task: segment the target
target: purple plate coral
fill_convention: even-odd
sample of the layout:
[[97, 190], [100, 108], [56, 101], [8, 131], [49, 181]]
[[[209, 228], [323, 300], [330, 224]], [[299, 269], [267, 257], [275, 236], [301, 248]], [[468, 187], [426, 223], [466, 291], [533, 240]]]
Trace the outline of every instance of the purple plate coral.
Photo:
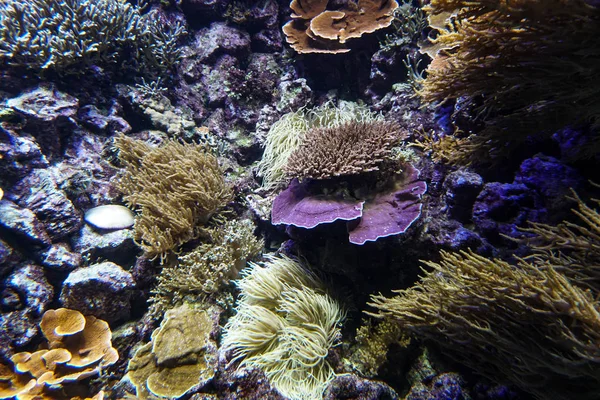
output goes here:
[[419, 181], [419, 170], [409, 165], [404, 172], [402, 180], [396, 183], [392, 189], [374, 194], [368, 198], [362, 199], [338, 193], [328, 194], [318, 193], [310, 187], [310, 182], [306, 181], [301, 183], [296, 179], [291, 182], [290, 186], [274, 199], [272, 213], [272, 223], [276, 225], [284, 224], [309, 229], [321, 224], [329, 223], [339, 220], [348, 221], [349, 242], [360, 245], [370, 241], [375, 241], [380, 238], [395, 235], [405, 232], [412, 223], [418, 219], [421, 214], [421, 196], [428, 190], [425, 181]]

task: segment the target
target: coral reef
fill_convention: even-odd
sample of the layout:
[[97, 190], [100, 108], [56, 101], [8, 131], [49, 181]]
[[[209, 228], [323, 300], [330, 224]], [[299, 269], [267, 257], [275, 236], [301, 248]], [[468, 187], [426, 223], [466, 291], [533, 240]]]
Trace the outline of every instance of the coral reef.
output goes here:
[[142, 141], [120, 136], [115, 139], [115, 145], [119, 152], [119, 159], [125, 168], [114, 186], [124, 195], [124, 200], [134, 209], [139, 209], [139, 214], [134, 225], [135, 239], [148, 254], [154, 256], [163, 256], [169, 251], [198, 236], [200, 227], [229, 202], [232, 196], [231, 190], [226, 184], [221, 170], [215, 157], [208, 153], [204, 147], [171, 141], [158, 148], [154, 148]]
[[[480, 162], [507, 150], [507, 143], [517, 145], [531, 136], [548, 137], [559, 129], [572, 124], [591, 124], [597, 132], [599, 114], [592, 99], [598, 96], [599, 91], [594, 72], [600, 62], [600, 57], [592, 50], [598, 47], [600, 9], [581, 0], [555, 0], [542, 4], [536, 0], [522, 0], [513, 2], [434, 0], [427, 8], [433, 28], [439, 28], [440, 34], [426, 51], [435, 57], [428, 68], [420, 94], [426, 102], [436, 102], [461, 98], [472, 105], [473, 115], [483, 116], [484, 130], [468, 139], [470, 146], [457, 149], [469, 160]], [[592, 146], [579, 149], [580, 156], [594, 154], [598, 147]], [[451, 15], [453, 22], [443, 21]]]
[[60, 390], [72, 383], [98, 374], [105, 368], [115, 363], [118, 359], [117, 351], [111, 346], [111, 332], [106, 322], [91, 316], [84, 316], [77, 311], [62, 308], [55, 310], [50, 310], [45, 313], [40, 323], [40, 327], [47, 341], [47, 349], [42, 349], [33, 353], [23, 352], [15, 354], [11, 359], [14, 366], [14, 371], [10, 371], [6, 365], [2, 367], [3, 377], [2, 398], [9, 398], [15, 396], [19, 398], [27, 398], [41, 396], [52, 398], [61, 398]]
[[284, 168], [287, 175], [301, 180], [306, 178], [323, 179], [339, 176], [353, 175], [380, 170], [385, 161], [392, 158], [392, 150], [400, 141], [406, 137], [406, 133], [401, 131], [398, 125], [390, 122], [376, 121], [372, 122], [351, 122], [334, 127], [311, 129], [305, 133], [301, 144], [290, 155]]
[[335, 182], [333, 189], [319, 182], [300, 183], [294, 179], [289, 187], [278, 195], [273, 202], [271, 220], [273, 224], [284, 224], [309, 229], [321, 224], [329, 223], [339, 220], [347, 221], [350, 242], [361, 245], [368, 241], [374, 241], [380, 238], [404, 233], [421, 214], [422, 205], [421, 196], [427, 191], [427, 184], [419, 179], [419, 171], [407, 163], [403, 171], [386, 186], [374, 189], [359, 188], [352, 190]]
[[101, 0], [93, 3], [82, 0], [53, 1], [31, 0], [24, 1], [10, 0], [0, 6], [0, 58], [5, 64], [44, 70], [49, 69], [64, 70], [76, 64], [80, 66], [94, 62], [109, 63], [117, 58], [118, 53], [130, 49], [152, 67], [167, 70], [177, 62], [181, 52], [176, 46], [177, 39], [185, 32], [183, 26], [177, 24], [172, 28], [166, 24], [158, 23], [152, 13], [143, 16], [140, 8], [121, 0]]
[[157, 312], [181, 303], [183, 299], [189, 296], [205, 296], [215, 293], [231, 280], [237, 278], [240, 271], [245, 267], [247, 262], [261, 253], [264, 243], [253, 235], [254, 226], [249, 220], [227, 222], [222, 226], [210, 230], [208, 234], [209, 239], [187, 254], [179, 256], [177, 265], [164, 267], [157, 279], [157, 283], [153, 291], [153, 296], [150, 300], [153, 308]]
[[399, 6], [396, 0], [359, 0], [355, 2], [349, 2], [342, 7], [331, 10], [327, 9], [328, 0], [293, 0], [290, 5], [293, 12], [291, 21], [284, 25], [283, 31], [290, 46], [299, 53], [344, 53], [350, 51], [345, 44], [347, 40], [360, 37], [364, 34], [373, 32], [389, 26], [392, 22], [394, 10]]
[[329, 103], [312, 109], [302, 108], [296, 112], [288, 113], [283, 116], [271, 126], [267, 135], [264, 152], [261, 160], [258, 165], [258, 175], [263, 178], [263, 188], [268, 189], [273, 189], [287, 182], [286, 166], [291, 156], [305, 143], [304, 148], [312, 144], [303, 141], [311, 130], [328, 129], [334, 130], [346, 124], [366, 124], [373, 123], [375, 127], [384, 122], [382, 116], [371, 112], [364, 106], [349, 102], [341, 102], [337, 107]]
[[370, 305], [378, 309], [376, 316], [396, 319], [402, 326], [420, 337], [434, 340], [457, 359], [493, 379], [507, 379], [540, 398], [549, 399], [569, 399], [573, 390], [577, 390], [579, 399], [594, 399], [599, 382], [596, 371], [600, 362], [599, 345], [600, 306], [596, 294], [580, 287], [542, 257], [531, 261], [519, 260], [517, 267], [500, 260], [490, 260], [471, 252], [449, 253], [443, 251], [441, 263], [429, 262], [424, 263], [433, 270], [427, 273], [415, 287], [399, 291], [397, 296], [389, 298], [379, 295], [373, 296]]
[[270, 256], [264, 266], [252, 263], [250, 269], [237, 284], [242, 292], [237, 309], [237, 314], [228, 321], [223, 338], [222, 351], [231, 351], [234, 359], [242, 359], [241, 367], [257, 367], [264, 371], [271, 384], [282, 394], [291, 399], [313, 399], [321, 397], [327, 385], [335, 376], [334, 371], [326, 359], [329, 349], [336, 344], [340, 336], [339, 327], [344, 315], [338, 304], [322, 290], [322, 285], [315, 276], [296, 261], [284, 256], [278, 257]]
[[187, 303], [166, 312], [165, 317], [159, 328], [153, 332], [151, 341], [138, 349], [128, 366], [128, 375], [131, 381], [135, 385], [137, 398], [144, 399], [157, 397], [176, 398], [182, 396], [195, 387], [202, 387], [213, 378], [217, 361], [216, 344], [213, 339], [215, 328], [211, 310], [205, 310], [197, 309]]

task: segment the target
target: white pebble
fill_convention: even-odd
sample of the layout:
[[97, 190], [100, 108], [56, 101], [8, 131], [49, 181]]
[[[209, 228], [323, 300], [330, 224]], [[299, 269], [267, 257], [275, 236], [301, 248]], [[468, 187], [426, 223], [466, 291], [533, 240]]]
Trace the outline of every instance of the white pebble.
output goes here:
[[87, 223], [97, 228], [104, 229], [109, 229], [114, 230], [130, 228], [134, 223], [134, 213], [126, 207], [119, 205], [103, 205], [91, 209], [86, 212], [84, 218]]

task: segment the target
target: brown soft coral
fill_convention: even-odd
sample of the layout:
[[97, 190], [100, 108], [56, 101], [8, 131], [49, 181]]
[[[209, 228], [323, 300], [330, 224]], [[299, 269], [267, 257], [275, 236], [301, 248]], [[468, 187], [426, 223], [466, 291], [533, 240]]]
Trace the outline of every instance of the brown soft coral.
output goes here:
[[392, 159], [393, 149], [406, 134], [396, 123], [382, 121], [375, 121], [371, 122], [351, 122], [331, 128], [317, 128], [308, 131], [300, 147], [290, 155], [286, 168], [286, 172], [290, 177], [301, 178], [326, 179], [331, 177], [360, 174], [366, 172], [379, 170], [386, 160]]
[[468, 1], [462, 0], [432, 0], [426, 9], [430, 14], [430, 24], [441, 33], [424, 50], [434, 58], [427, 71], [420, 94], [424, 101], [432, 103], [461, 98], [463, 109], [472, 108], [474, 117], [483, 120], [483, 129], [472, 142], [483, 145], [474, 152], [458, 150], [471, 156], [460, 158], [478, 161], [503, 154], [534, 136], [544, 139], [565, 126], [576, 124], [591, 124], [595, 128], [594, 145], [581, 147], [579, 156], [587, 156], [597, 153], [600, 142], [596, 131], [600, 123], [600, 113], [596, 105], [600, 90], [596, 73], [600, 67], [600, 54], [597, 50], [600, 44], [600, 7], [595, 7], [582, 0], [521, 0], [507, 1], [485, 0]]
[[292, 20], [282, 27], [287, 41], [298, 53], [342, 53], [350, 51], [345, 45], [347, 40], [360, 37], [366, 33], [371, 33], [379, 29], [387, 27], [392, 23], [394, 10], [399, 6], [396, 0], [365, 0], [351, 1], [342, 8], [334, 10], [326, 10], [328, 0], [293, 0], [290, 7], [293, 11]]
[[0, 366], [0, 398], [9, 398], [15, 396], [19, 399], [35, 398], [63, 398], [55, 396], [55, 390], [62, 387], [65, 383], [77, 381], [99, 374], [102, 368], [114, 364], [118, 359], [118, 354], [111, 344], [111, 332], [107, 323], [92, 316], [84, 316], [77, 311], [63, 308], [55, 310], [49, 310], [43, 315], [40, 327], [44, 336], [48, 339], [47, 349], [41, 349], [33, 353], [23, 352], [15, 354], [11, 359], [14, 366], [14, 371], [5, 365]]
[[134, 238], [150, 256], [164, 256], [169, 251], [198, 236], [203, 225], [232, 199], [232, 191], [225, 181], [223, 172], [220, 168], [216, 157], [210, 154], [204, 146], [169, 141], [159, 148], [149, 146], [145, 142], [118, 135], [114, 143], [119, 152], [119, 158], [125, 167], [115, 185], [118, 190], [124, 194], [124, 199], [130, 206], [139, 210], [134, 227]]

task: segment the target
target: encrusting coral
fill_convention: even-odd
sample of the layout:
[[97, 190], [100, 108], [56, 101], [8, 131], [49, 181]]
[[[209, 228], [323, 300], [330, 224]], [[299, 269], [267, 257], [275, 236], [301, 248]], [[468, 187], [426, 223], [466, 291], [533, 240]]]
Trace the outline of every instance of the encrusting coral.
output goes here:
[[209, 311], [197, 309], [187, 303], [165, 312], [165, 317], [159, 328], [153, 332], [151, 341], [138, 349], [128, 365], [128, 374], [129, 378], [136, 388], [136, 397], [141, 400], [156, 397], [165, 398], [177, 398], [184, 395], [187, 391], [196, 386], [202, 386], [211, 380], [215, 373], [217, 360], [216, 353], [216, 343], [210, 338], [213, 331], [213, 320]]
[[263, 266], [254, 263], [237, 284], [241, 291], [236, 315], [228, 321], [223, 338], [223, 350], [232, 352], [234, 359], [242, 359], [241, 367], [245, 366], [261, 368], [272, 385], [283, 395], [293, 400], [320, 399], [328, 383], [336, 376], [326, 359], [329, 349], [336, 344], [340, 336], [339, 325], [345, 315], [338, 304], [324, 292], [323, 288], [317, 277], [296, 261], [284, 256], [277, 257], [271, 256]]
[[115, 138], [115, 146], [119, 151], [119, 159], [124, 168], [114, 185], [121, 192], [126, 203], [138, 212], [134, 226], [134, 238], [150, 256], [163, 256], [169, 251], [198, 236], [204, 224], [232, 199], [232, 191], [226, 182], [215, 156], [209, 154], [204, 146], [169, 141], [160, 147], [154, 148], [142, 141], [129, 138], [122, 135]]
[[60, 391], [65, 385], [99, 374], [102, 369], [115, 363], [118, 359], [118, 354], [111, 344], [111, 332], [107, 323], [92, 316], [83, 316], [79, 311], [61, 308], [56, 310], [49, 310], [44, 314], [40, 323], [41, 330], [48, 342], [46, 349], [42, 349], [33, 353], [23, 352], [15, 354], [11, 359], [14, 366], [13, 372], [6, 364], [1, 367], [0, 392], [0, 398], [9, 398], [14, 397], [18, 399], [41, 398], [62, 398]]
[[596, 399], [600, 378], [597, 372], [600, 367], [600, 305], [598, 293], [580, 287], [550, 265], [539, 266], [542, 260], [531, 262], [520, 260], [515, 267], [502, 260], [490, 260], [471, 252], [449, 253], [443, 251], [441, 263], [425, 262], [431, 269], [415, 287], [398, 291], [398, 296], [390, 298], [379, 295], [373, 296], [370, 305], [378, 309], [374, 316], [394, 319], [418, 338], [434, 340], [456, 359], [494, 380], [507, 380], [542, 399], [571, 399], [574, 392], [578, 399]]
[[345, 46], [346, 41], [389, 26], [393, 19], [393, 12], [398, 6], [397, 0], [360, 0], [347, 2], [343, 7], [332, 10], [327, 10], [328, 0], [293, 0], [290, 5], [293, 12], [291, 21], [285, 24], [283, 29], [287, 42], [299, 53], [344, 53], [351, 50]]
[[[506, 143], [519, 144], [532, 134], [540, 138], [548, 137], [559, 129], [571, 124], [591, 124], [596, 132], [600, 122], [600, 113], [595, 105], [600, 92], [596, 72], [600, 67], [600, 53], [596, 50], [600, 45], [600, 8], [582, 0], [528, 0], [506, 1], [479, 0], [475, 1], [453, 0], [432, 0], [426, 10], [435, 21], [431, 23], [442, 33], [432, 41], [434, 46], [424, 49], [434, 57], [428, 68], [420, 94], [425, 102], [441, 102], [448, 99], [464, 99], [473, 109], [473, 115], [483, 118], [484, 128], [474, 138], [477, 150], [471, 151], [469, 159], [489, 159], [489, 153], [510, 149]], [[598, 145], [579, 149], [582, 155], [596, 153]], [[446, 26], [442, 21], [449, 16]]]
[[250, 220], [235, 221], [227, 221], [224, 225], [208, 230], [208, 240], [187, 254], [179, 256], [177, 265], [164, 267], [157, 279], [157, 286], [153, 289], [152, 306], [156, 313], [161, 310], [182, 302], [186, 296], [208, 295], [215, 293], [231, 280], [237, 278], [240, 271], [245, 267], [247, 262], [262, 252], [263, 242], [254, 236], [253, 232], [255, 227]]
[[370, 112], [367, 107], [355, 103], [342, 101], [336, 106], [328, 103], [312, 109], [301, 109], [295, 112], [286, 114], [273, 124], [268, 133], [262, 158], [258, 165], [258, 175], [263, 178], [263, 188], [270, 190], [275, 188], [288, 181], [285, 171], [285, 167], [291, 154], [303, 143], [306, 134], [310, 129], [328, 128], [332, 129], [351, 122], [360, 123], [381, 122], [384, 118], [379, 114]]
[[338, 176], [353, 175], [380, 170], [384, 162], [392, 158], [394, 148], [401, 140], [407, 136], [396, 123], [384, 121], [373, 121], [371, 122], [350, 122], [337, 126], [312, 129], [305, 134], [301, 144], [289, 157], [285, 169], [287, 176], [302, 179], [306, 178], [325, 179]]

